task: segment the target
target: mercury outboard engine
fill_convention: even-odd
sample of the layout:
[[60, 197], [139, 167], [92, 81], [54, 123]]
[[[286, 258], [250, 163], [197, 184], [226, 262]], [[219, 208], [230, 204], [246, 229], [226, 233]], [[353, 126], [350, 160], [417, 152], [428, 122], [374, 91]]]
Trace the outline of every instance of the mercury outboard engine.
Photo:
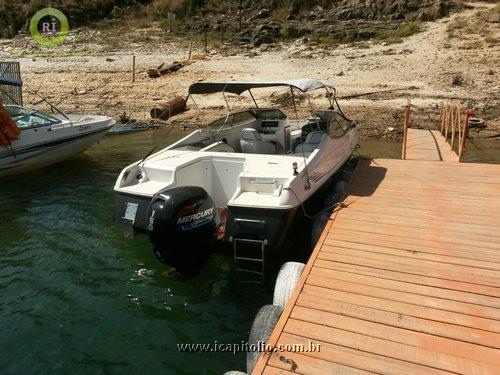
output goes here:
[[154, 196], [148, 210], [148, 234], [155, 254], [161, 262], [181, 270], [188, 270], [198, 267], [208, 259], [210, 249], [220, 223], [220, 219], [213, 201], [204, 188], [193, 186], [185, 186], [162, 190]]

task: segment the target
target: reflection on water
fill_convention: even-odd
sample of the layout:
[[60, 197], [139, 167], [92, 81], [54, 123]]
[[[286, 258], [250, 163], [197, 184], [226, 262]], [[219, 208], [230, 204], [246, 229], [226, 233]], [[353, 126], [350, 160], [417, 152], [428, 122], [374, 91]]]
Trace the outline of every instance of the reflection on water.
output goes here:
[[[215, 254], [200, 275], [186, 282], [172, 278], [167, 268], [156, 260], [144, 235], [133, 240], [124, 238], [119, 227], [112, 222], [114, 180], [125, 165], [142, 157], [157, 143], [165, 131], [151, 131], [121, 136], [108, 136], [82, 155], [58, 165], [22, 175], [4, 178], [0, 187], [0, 349], [0, 364], [4, 372], [67, 372], [71, 369], [80, 372], [107, 372], [222, 373], [229, 369], [245, 369], [245, 354], [213, 353], [178, 353], [176, 344], [181, 343], [209, 343], [215, 340], [222, 343], [238, 343], [247, 339], [252, 320], [259, 307], [270, 301], [269, 293], [254, 290], [243, 291], [234, 283], [230, 258]], [[396, 141], [362, 140], [360, 154], [372, 157], [400, 157], [400, 144]], [[467, 161], [498, 161], [498, 142], [480, 142], [483, 151], [468, 152]]]

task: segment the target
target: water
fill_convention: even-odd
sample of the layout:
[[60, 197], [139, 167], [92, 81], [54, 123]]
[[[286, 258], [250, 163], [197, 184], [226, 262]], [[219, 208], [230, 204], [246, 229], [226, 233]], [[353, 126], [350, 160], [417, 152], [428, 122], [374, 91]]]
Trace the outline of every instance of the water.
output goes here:
[[158, 140], [158, 132], [144, 132], [139, 134], [106, 137], [83, 155], [58, 165], [24, 175], [3, 179], [0, 189], [0, 366], [2, 373], [74, 372], [79, 373], [137, 373], [157, 371], [163, 373], [222, 373], [228, 370], [245, 368], [245, 354], [211, 353], [178, 353], [177, 343], [239, 343], [248, 339], [248, 331], [258, 308], [272, 299], [254, 290], [242, 291], [234, 281], [230, 258], [215, 254], [200, 275], [188, 281], [179, 280], [172, 276], [167, 268], [155, 259], [144, 235], [131, 240], [123, 237], [120, 227], [112, 222], [114, 182], [121, 168], [144, 155]]
[[[0, 187], [0, 365], [3, 373], [42, 373], [46, 372], [105, 373], [139, 373], [155, 371], [168, 374], [197, 373], [220, 373], [233, 369], [245, 370], [245, 353], [178, 353], [178, 343], [239, 343], [247, 340], [249, 328], [259, 307], [271, 301], [270, 293], [242, 289], [234, 282], [231, 258], [215, 254], [200, 275], [190, 280], [178, 280], [154, 258], [146, 238], [142, 236], [133, 240], [124, 238], [120, 228], [112, 222], [114, 181], [122, 167], [142, 157], [161, 138], [164, 131], [153, 131], [119, 136], [109, 136], [82, 155], [61, 164], [24, 175], [4, 178]], [[371, 157], [400, 157], [401, 143], [370, 139], [361, 141], [360, 154]], [[481, 142], [480, 152], [471, 147], [466, 160], [499, 162], [498, 142]]]
[[[463, 157], [463, 162], [470, 163], [489, 163], [500, 164], [500, 140], [496, 139], [480, 139], [476, 140], [468, 140], [466, 146]], [[383, 139], [373, 138], [360, 139], [360, 147], [358, 150], [360, 156], [371, 158], [388, 158], [401, 159], [401, 142]]]

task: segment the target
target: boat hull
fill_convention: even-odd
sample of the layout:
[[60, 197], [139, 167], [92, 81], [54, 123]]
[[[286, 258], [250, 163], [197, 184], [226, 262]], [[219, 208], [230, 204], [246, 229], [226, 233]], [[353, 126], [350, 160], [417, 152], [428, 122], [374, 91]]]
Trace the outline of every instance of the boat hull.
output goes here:
[[95, 130], [66, 137], [34, 145], [27, 145], [23, 147], [16, 147], [13, 143], [13, 149], [5, 148], [0, 156], [0, 176], [4, 176], [14, 174], [21, 173], [58, 163], [82, 152], [101, 139], [107, 132], [112, 125], [108, 125]]

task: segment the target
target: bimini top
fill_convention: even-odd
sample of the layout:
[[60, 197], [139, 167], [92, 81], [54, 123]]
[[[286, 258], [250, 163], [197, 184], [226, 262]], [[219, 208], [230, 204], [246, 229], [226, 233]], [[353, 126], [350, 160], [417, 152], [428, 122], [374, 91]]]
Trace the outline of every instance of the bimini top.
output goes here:
[[249, 82], [233, 82], [219, 83], [199, 82], [192, 84], [189, 88], [189, 94], [210, 94], [220, 92], [227, 92], [239, 95], [248, 90], [255, 88], [261, 88], [286, 86], [295, 88], [303, 92], [307, 92], [323, 88], [328, 89], [335, 89], [332, 84], [314, 79], [298, 79], [294, 80]]
[[0, 77], [0, 85], [4, 85], [15, 86], [21, 87], [23, 85], [22, 80], [13, 78], [10, 78]]

